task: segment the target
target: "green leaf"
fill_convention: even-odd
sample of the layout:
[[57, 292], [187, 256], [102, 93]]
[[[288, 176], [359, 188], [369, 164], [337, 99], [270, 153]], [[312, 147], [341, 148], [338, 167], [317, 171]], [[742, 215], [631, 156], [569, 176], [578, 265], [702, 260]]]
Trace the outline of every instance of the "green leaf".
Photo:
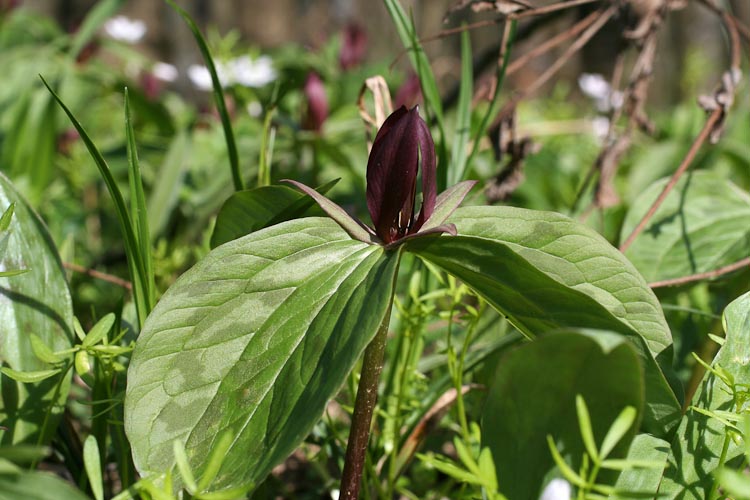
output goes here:
[[113, 200], [120, 227], [123, 233], [129, 271], [133, 285], [133, 294], [140, 325], [142, 325], [151, 308], [147, 296], [140, 292], [147, 290], [148, 275], [144, 266], [144, 259], [140, 254], [140, 250], [123, 197], [111, 172], [105, 160], [77, 119], [42, 77], [44, 84], [57, 102], [67, 115], [73, 125], [77, 130], [99, 170], [101, 176]]
[[717, 471], [716, 478], [721, 484], [723, 489], [735, 500], [745, 500], [750, 498], [750, 476], [730, 469], [721, 469]]
[[[312, 198], [286, 186], [266, 186], [234, 193], [224, 204], [219, 212], [211, 239], [211, 249], [222, 244], [266, 227], [290, 220], [312, 215], [320, 215], [316, 203]], [[320, 187], [316, 190], [323, 195], [339, 180], [335, 180]]]
[[[696, 171], [684, 177], [679, 181], [652, 218], [646, 228], [624, 253], [650, 282], [660, 281], [714, 270], [750, 256], [750, 196], [729, 181], [710, 171]], [[662, 179], [649, 187], [635, 200], [623, 224], [622, 239], [627, 238], [663, 189], [669, 179]]]
[[127, 142], [128, 174], [131, 206], [130, 221], [138, 248], [137, 256], [141, 261], [140, 265], [144, 272], [144, 281], [136, 281], [134, 285], [143, 287], [139, 290], [134, 290], [134, 296], [142, 296], [145, 303], [144, 311], [148, 314], [155, 304], [155, 283], [152, 259], [151, 242], [145, 197], [141, 175], [134, 132], [131, 119], [128, 89], [124, 89], [125, 126]]
[[233, 440], [211, 489], [215, 490], [259, 482], [305, 438], [371, 339], [388, 310], [400, 253], [353, 240], [332, 219], [307, 217], [273, 226], [217, 247], [183, 276], [166, 292], [148, 320], [138, 340], [130, 364], [125, 405], [125, 425], [137, 468], [143, 476], [168, 470], [174, 465], [173, 440], [183, 440], [190, 465], [197, 478], [206, 472], [207, 459], [222, 433], [230, 433]]
[[[9, 230], [6, 251], [0, 258], [0, 269], [14, 269], [34, 265], [30, 272], [10, 278], [0, 278], [0, 324], [2, 328], [2, 342], [0, 346], [0, 359], [5, 367], [16, 372], [46, 372], [50, 366], [36, 356], [32, 344], [32, 334], [53, 352], [71, 347], [73, 342], [72, 321], [73, 316], [71, 299], [63, 268], [51, 239], [43, 223], [20, 196], [6, 177], [0, 173], [0, 211], [5, 212], [12, 202], [16, 204]], [[26, 383], [16, 382], [6, 377], [2, 377], [2, 396], [0, 400], [0, 426], [6, 427], [2, 434], [2, 444], [23, 442], [39, 444], [46, 444], [54, 433], [63, 410], [62, 403], [66, 400], [70, 383], [70, 373], [56, 370], [46, 380]]]
[[594, 462], [598, 462], [600, 459], [591, 423], [590, 414], [586, 405], [585, 401], [581, 395], [576, 395], [576, 412], [579, 424], [580, 434], [586, 450], [589, 456]]
[[631, 428], [636, 420], [637, 416], [637, 411], [631, 407], [626, 407], [617, 418], [608, 431], [602, 443], [600, 451], [600, 457], [603, 459], [608, 457], [610, 452], [614, 449], [616, 445], [627, 433]]
[[115, 321], [115, 313], [108, 313], [97, 322], [91, 329], [82, 341], [82, 348], [90, 347], [98, 343], [111, 331]]
[[101, 469], [101, 461], [97, 441], [95, 436], [89, 434], [84, 443], [83, 457], [85, 469], [95, 500], [103, 500], [104, 496]]
[[[588, 404], [594, 440], [599, 442], [625, 406], [632, 406], [642, 411], [644, 398], [642, 370], [637, 354], [630, 343], [615, 333], [602, 331], [569, 331], [546, 335], [507, 353], [498, 363], [498, 370], [488, 393], [482, 416], [482, 444], [491, 449], [497, 470], [500, 489], [510, 500], [537, 498], [547, 473], [556, 465], [545, 437], [550, 435], [561, 455], [577, 471], [586, 450], [581, 438], [576, 408], [576, 396], [580, 395]], [[612, 452], [623, 457], [635, 432], [633, 428]], [[615, 478], [601, 473], [596, 481], [601, 484], [613, 484]]]
[[230, 165], [235, 191], [240, 191], [244, 189], [243, 180], [240, 170], [238, 152], [229, 114], [227, 110], [226, 103], [221, 82], [218, 77], [214, 62], [211, 56], [210, 51], [198, 27], [188, 13], [182, 9], [172, 0], [166, 0], [169, 5], [179, 14], [183, 17], [188, 27], [191, 31], [202, 55], [207, 68], [211, 76], [212, 82], [214, 100], [220, 117], [224, 133]]
[[674, 431], [681, 415], [681, 405], [665, 374], [671, 377], [673, 349], [671, 335], [657, 300], [643, 279], [623, 255], [594, 231], [559, 214], [506, 207], [470, 207], [458, 209], [447, 221], [456, 224], [458, 237], [415, 238], [406, 244], [406, 249], [442, 268], [463, 281], [509, 319], [513, 325], [530, 338], [538, 334], [561, 328], [589, 328], [613, 331], [628, 338], [638, 353], [645, 370], [646, 384], [646, 404], [644, 422], [647, 430], [659, 436], [667, 436]]
[[[452, 185], [460, 181], [463, 177], [466, 168], [467, 154], [467, 146], [471, 130], [471, 105], [473, 90], [473, 65], [470, 32], [466, 29], [461, 33], [461, 73], [455, 132], [452, 148], [452, 155], [450, 171], [452, 175], [448, 183]], [[466, 28], [465, 23], [462, 27]]]
[[[664, 498], [685, 500], [706, 498], [713, 485], [713, 472], [717, 470], [725, 439], [729, 439], [726, 457], [729, 461], [743, 452], [743, 448], [727, 437], [725, 426], [719, 420], [695, 410], [686, 413], [671, 444], [669, 466], [664, 475], [659, 492]], [[750, 293], [746, 293], [728, 305], [724, 312], [725, 342], [717, 354], [712, 364], [713, 368], [720, 367], [732, 375], [738, 390], [746, 390], [750, 385]], [[715, 373], [707, 372], [692, 401], [692, 405], [705, 411], [730, 410], [737, 412], [745, 407], [742, 401], [734, 401], [726, 384]]]
[[149, 196], [147, 210], [149, 226], [152, 240], [163, 232], [169, 221], [173, 210], [179, 200], [179, 196], [183, 185], [183, 179], [188, 169], [188, 164], [190, 160], [193, 146], [186, 131], [181, 130], [172, 139], [159, 169], [159, 174], [153, 185]]
[[173, 451], [177, 467], [186, 490], [192, 495], [193, 495], [197, 492], [198, 488], [197, 484], [190, 468], [184, 446], [181, 441], [175, 440], [173, 443]]
[[62, 369], [55, 369], [32, 371], [19, 371], [4, 367], [0, 369], [0, 370], [4, 375], [16, 381], [23, 383], [34, 383], [42, 381], [60, 373]]
[[[615, 488], [619, 493], [613, 498], [647, 498], [652, 499], [657, 497], [656, 493], [659, 487], [663, 471], [667, 464], [667, 458], [669, 451], [669, 442], [647, 434], [639, 434], [633, 439], [625, 461], [630, 461], [631, 466], [623, 471], [615, 484]], [[632, 467], [640, 464], [647, 465], [661, 464], [656, 467]]]
[[84, 493], [52, 474], [43, 472], [24, 472], [14, 474], [0, 474], [0, 496], [4, 499], [45, 500], [91, 500]]
[[15, 202], [12, 202], [7, 208], [3, 213], [3, 214], [0, 218], [0, 233], [8, 230], [14, 212], [15, 206]]

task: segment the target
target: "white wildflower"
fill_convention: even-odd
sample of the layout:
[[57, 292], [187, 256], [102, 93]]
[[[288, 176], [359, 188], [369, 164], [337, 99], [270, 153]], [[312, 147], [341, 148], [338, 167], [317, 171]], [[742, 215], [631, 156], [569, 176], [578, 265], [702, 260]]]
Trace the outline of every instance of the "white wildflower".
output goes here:
[[151, 72], [158, 79], [167, 82], [174, 82], [178, 76], [178, 72], [177, 68], [173, 65], [168, 63], [162, 62], [158, 62], [153, 65]]
[[271, 58], [267, 56], [262, 56], [254, 60], [249, 56], [245, 55], [234, 59], [229, 62], [229, 68], [232, 82], [248, 87], [261, 87], [273, 81], [277, 78], [277, 74], [273, 67]]
[[606, 112], [621, 107], [623, 103], [623, 93], [618, 91], [613, 91], [608, 81], [600, 74], [583, 73], [579, 76], [578, 83], [581, 91], [593, 100], [597, 109], [601, 112]]
[[610, 122], [608, 118], [603, 116], [597, 116], [592, 120], [591, 125], [593, 134], [600, 140], [604, 140], [608, 135], [610, 126]]
[[139, 42], [145, 36], [147, 29], [145, 22], [135, 19], [131, 19], [125, 16], [120, 15], [112, 18], [105, 22], [103, 28], [105, 33], [110, 37], [117, 40], [132, 44]]
[[572, 489], [569, 483], [563, 479], [557, 478], [549, 482], [543, 491], [539, 499], [540, 500], [571, 500]]
[[254, 118], [260, 117], [263, 111], [263, 107], [259, 101], [253, 101], [247, 104], [247, 111], [250, 116]]
[[[202, 65], [190, 65], [187, 69], [187, 73], [188, 77], [195, 87], [204, 91], [210, 91], [213, 87], [210, 73], [207, 67]], [[216, 63], [215, 66], [218, 78], [222, 86], [225, 87], [231, 84], [231, 80], [228, 72], [223, 65]]]

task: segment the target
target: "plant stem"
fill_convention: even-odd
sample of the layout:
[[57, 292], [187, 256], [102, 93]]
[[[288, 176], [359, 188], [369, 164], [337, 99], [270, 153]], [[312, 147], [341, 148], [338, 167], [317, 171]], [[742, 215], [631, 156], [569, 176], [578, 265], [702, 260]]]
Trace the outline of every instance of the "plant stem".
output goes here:
[[382, 371], [391, 309], [390, 305], [375, 336], [365, 351], [360, 379], [352, 419], [352, 423], [345, 458], [345, 463], [340, 488], [341, 500], [354, 500], [358, 499], [373, 413], [377, 402], [379, 377]]

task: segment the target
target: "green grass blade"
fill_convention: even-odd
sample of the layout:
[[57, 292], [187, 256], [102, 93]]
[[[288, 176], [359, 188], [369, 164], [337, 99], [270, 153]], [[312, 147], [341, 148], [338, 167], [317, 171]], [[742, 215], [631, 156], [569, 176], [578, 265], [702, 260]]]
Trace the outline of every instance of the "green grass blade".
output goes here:
[[125, 248], [130, 276], [133, 283], [133, 296], [138, 316], [140, 326], [142, 326], [148, 313], [148, 309], [144, 295], [139, 292], [145, 288], [143, 284], [146, 280], [146, 274], [142, 264], [142, 260], [139, 254], [139, 249], [124, 200], [109, 167], [101, 154], [89, 136], [70, 110], [62, 101], [45, 80], [40, 76], [44, 84], [68, 117], [80, 135], [90, 154], [94, 160], [113, 200], [116, 212], [125, 241]]
[[472, 50], [469, 32], [465, 29], [461, 36], [461, 77], [458, 102], [456, 126], [452, 150], [452, 160], [450, 164], [450, 186], [458, 183], [463, 177], [465, 172], [467, 156], [466, 150], [470, 133], [471, 123], [471, 104], [473, 84]]
[[[428, 115], [432, 114], [434, 118], [434, 124], [438, 128], [439, 136], [435, 142], [440, 165], [446, 165], [448, 160], [444, 129], [444, 123], [442, 101], [429, 61], [419, 41], [413, 20], [407, 16], [398, 0], [383, 0], [394, 23], [402, 43], [407, 50], [410, 59], [419, 79], [424, 99], [425, 110]], [[447, 186], [448, 177], [446, 168], [439, 168], [437, 172], [437, 181], [438, 191], [444, 190]]]
[[73, 39], [68, 53], [71, 59], [75, 60], [83, 48], [88, 44], [105, 21], [114, 15], [120, 8], [125, 3], [124, 0], [104, 0], [97, 3], [91, 10], [82, 23], [80, 27], [76, 32]]
[[480, 140], [486, 132], [490, 122], [498, 112], [500, 94], [506, 71], [510, 58], [510, 54], [515, 38], [517, 23], [516, 19], [511, 21], [510, 33], [505, 48], [505, 56], [502, 65], [499, 66], [496, 74], [496, 84], [494, 92], [490, 105], [482, 119], [479, 127], [474, 134], [473, 147], [465, 165], [470, 165], [479, 148]]
[[198, 45], [212, 79], [213, 93], [218, 112], [220, 116], [227, 145], [228, 154], [235, 191], [240, 191], [244, 189], [242, 177], [240, 173], [238, 153], [234, 134], [225, 101], [222, 86], [217, 74], [215, 65], [212, 58], [206, 42], [196, 24], [187, 12], [182, 9], [172, 0], [166, 0], [171, 7], [182, 16], [192, 33]]
[[143, 295], [145, 302], [147, 315], [155, 305], [155, 285], [147, 210], [133, 127], [131, 119], [128, 89], [125, 87], [124, 98], [126, 134], [127, 140], [128, 173], [131, 205], [130, 218], [139, 252], [138, 252], [145, 275], [145, 279], [141, 284], [144, 288], [138, 292]]

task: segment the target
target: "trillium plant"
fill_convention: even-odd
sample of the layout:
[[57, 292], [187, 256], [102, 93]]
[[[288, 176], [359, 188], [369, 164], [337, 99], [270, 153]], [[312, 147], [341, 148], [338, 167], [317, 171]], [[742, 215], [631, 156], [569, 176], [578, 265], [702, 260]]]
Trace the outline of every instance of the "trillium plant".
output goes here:
[[[407, 257], [454, 276], [501, 314], [528, 340], [544, 337], [514, 352], [514, 358], [503, 364], [490, 391], [482, 419], [482, 446], [491, 452], [502, 492], [510, 498], [531, 498], [539, 494], [545, 475], [556, 463], [546, 435], [579, 465], [584, 452], [577, 425], [575, 400], [598, 400], [606, 390], [614, 403], [591, 408], [596, 420], [591, 437], [601, 442], [607, 425], [618, 419], [618, 435], [607, 437], [606, 454], [623, 456], [639, 427], [659, 438], [673, 434], [680, 416], [681, 402], [670, 384], [671, 336], [655, 296], [625, 257], [595, 232], [559, 214], [504, 207], [458, 207], [475, 183], [467, 180], [436, 194], [436, 156], [432, 136], [418, 109], [400, 108], [384, 121], [374, 141], [367, 165], [367, 203], [373, 227], [368, 227], [318, 191], [292, 180], [288, 181], [318, 203], [328, 217], [305, 217], [283, 221], [235, 239], [224, 237], [208, 255], [173, 284], [146, 319], [129, 366], [124, 422], [137, 470], [145, 477], [161, 475], [177, 466], [182, 474], [174, 484], [191, 484], [186, 468], [211, 479], [212, 490], [255, 487], [306, 438], [361, 358], [362, 362], [341, 482], [341, 498], [358, 498], [389, 330], [400, 262]], [[540, 418], [499, 417], [543, 404], [550, 390], [565, 403], [567, 417], [554, 423]], [[497, 489], [494, 473], [487, 490]]]

